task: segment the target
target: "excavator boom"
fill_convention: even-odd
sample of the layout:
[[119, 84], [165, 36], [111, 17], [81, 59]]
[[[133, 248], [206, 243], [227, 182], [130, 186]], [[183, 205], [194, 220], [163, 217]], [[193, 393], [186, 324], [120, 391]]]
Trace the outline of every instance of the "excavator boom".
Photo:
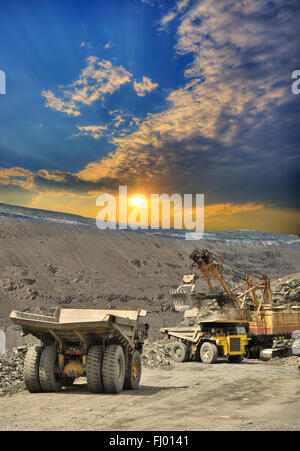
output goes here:
[[[195, 292], [195, 285], [197, 274], [188, 274], [184, 275], [182, 285], [176, 289], [171, 291], [176, 311], [184, 311], [192, 308], [201, 306], [202, 301], [208, 299], [215, 299], [219, 306], [229, 305], [236, 309], [243, 311], [246, 319], [248, 316], [248, 311], [249, 307], [246, 306], [246, 300], [251, 302], [253, 306], [251, 310], [259, 313], [263, 306], [268, 307], [272, 307], [272, 297], [270, 285], [270, 279], [263, 274], [259, 282], [254, 283], [248, 275], [244, 274], [244, 281], [232, 290], [221, 272], [222, 264], [216, 261], [212, 253], [207, 250], [200, 250], [196, 249], [191, 253], [190, 257], [193, 262], [191, 266], [199, 270], [207, 284], [210, 290], [210, 294]], [[222, 289], [221, 293], [217, 292], [213, 282], [216, 281], [221, 285]]]

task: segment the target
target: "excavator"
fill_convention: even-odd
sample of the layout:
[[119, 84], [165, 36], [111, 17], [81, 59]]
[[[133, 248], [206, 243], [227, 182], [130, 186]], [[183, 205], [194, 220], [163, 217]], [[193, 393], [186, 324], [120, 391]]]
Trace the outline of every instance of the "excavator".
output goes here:
[[[229, 361], [235, 362], [241, 361], [243, 357], [256, 358], [267, 360], [274, 356], [282, 356], [289, 351], [285, 346], [274, 347], [274, 342], [291, 338], [292, 332], [300, 326], [300, 306], [294, 306], [288, 309], [281, 306], [277, 307], [273, 302], [269, 276], [261, 275], [259, 280], [255, 282], [249, 275], [245, 274], [241, 283], [232, 289], [222, 273], [222, 263], [217, 261], [211, 251], [195, 249], [191, 254], [192, 268], [198, 270], [209, 287], [210, 293], [196, 292], [195, 288], [198, 274], [194, 273], [185, 274], [181, 285], [171, 293], [176, 311], [183, 312], [185, 320], [195, 318], [194, 325], [159, 329], [170, 338], [177, 338], [173, 344], [171, 354], [175, 361], [183, 361], [191, 358], [201, 360], [207, 363], [214, 363], [218, 357], [227, 357]], [[201, 309], [210, 301], [214, 301], [217, 305], [213, 314], [208, 317], [201, 315]], [[216, 280], [218, 286], [213, 285]]]

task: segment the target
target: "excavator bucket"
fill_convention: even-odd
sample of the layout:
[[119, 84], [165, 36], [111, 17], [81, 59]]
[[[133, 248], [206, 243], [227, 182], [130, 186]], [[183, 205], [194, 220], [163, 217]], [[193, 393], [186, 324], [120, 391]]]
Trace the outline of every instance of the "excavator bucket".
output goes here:
[[192, 275], [188, 274], [183, 276], [183, 283], [177, 288], [169, 291], [173, 299], [174, 306], [176, 311], [181, 312], [192, 309], [193, 307], [192, 297], [195, 291], [195, 282], [194, 284], [195, 277], [192, 273]]

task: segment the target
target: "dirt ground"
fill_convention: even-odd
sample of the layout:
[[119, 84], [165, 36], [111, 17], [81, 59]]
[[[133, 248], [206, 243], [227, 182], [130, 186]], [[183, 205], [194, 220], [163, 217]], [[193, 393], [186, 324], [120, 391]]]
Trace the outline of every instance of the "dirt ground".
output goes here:
[[158, 368], [144, 368], [140, 389], [133, 391], [124, 391], [118, 395], [89, 393], [84, 379], [78, 380], [74, 386], [65, 388], [59, 393], [31, 394], [25, 390], [10, 396], [0, 397], [0, 430], [54, 430], [159, 431], [207, 431], [216, 430], [231, 431], [262, 430], [291, 431], [300, 430], [300, 372], [296, 366], [283, 366], [281, 362], [264, 362], [257, 360], [244, 360], [241, 364], [236, 364], [220, 361], [213, 365], [208, 365], [196, 362], [185, 362], [169, 370]]

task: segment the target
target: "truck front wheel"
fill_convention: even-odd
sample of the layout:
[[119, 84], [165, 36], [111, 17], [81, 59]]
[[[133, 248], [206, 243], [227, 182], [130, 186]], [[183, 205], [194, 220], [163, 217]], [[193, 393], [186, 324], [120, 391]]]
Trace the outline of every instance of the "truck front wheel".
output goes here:
[[208, 363], [210, 364], [215, 363], [218, 357], [218, 350], [215, 344], [210, 342], [205, 342], [201, 345], [200, 352], [200, 356], [203, 363]]

